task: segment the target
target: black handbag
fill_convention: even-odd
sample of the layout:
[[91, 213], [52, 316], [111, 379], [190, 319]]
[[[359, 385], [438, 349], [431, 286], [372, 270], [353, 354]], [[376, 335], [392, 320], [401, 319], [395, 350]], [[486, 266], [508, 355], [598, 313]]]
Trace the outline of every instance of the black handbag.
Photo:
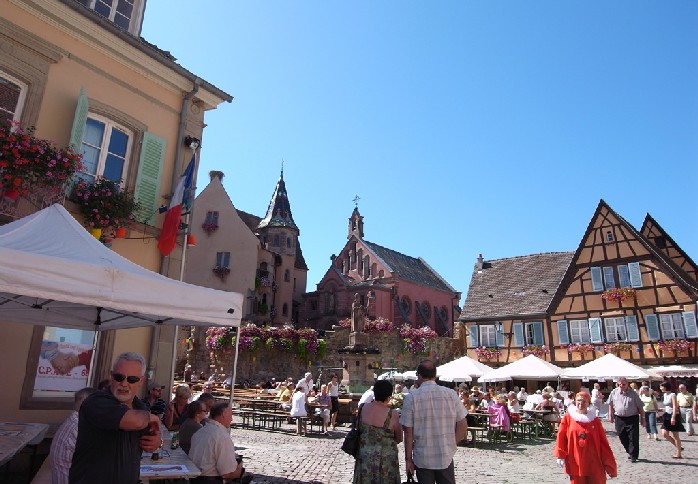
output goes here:
[[407, 475], [407, 481], [406, 481], [401, 484], [418, 484], [418, 482], [414, 479], [413, 474], [408, 472]]
[[360, 436], [360, 431], [357, 423], [360, 419], [361, 411], [363, 404], [359, 406], [357, 418], [353, 420], [352, 426], [350, 430], [345, 437], [341, 449], [348, 454], [356, 458], [359, 450]]

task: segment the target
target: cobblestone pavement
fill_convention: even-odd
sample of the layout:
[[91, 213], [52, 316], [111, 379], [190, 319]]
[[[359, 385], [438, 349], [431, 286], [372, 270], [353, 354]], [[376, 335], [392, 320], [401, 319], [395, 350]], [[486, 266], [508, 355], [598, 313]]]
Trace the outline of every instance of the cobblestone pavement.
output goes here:
[[[351, 484], [355, 459], [341, 451], [340, 446], [349, 427], [339, 427], [328, 436], [311, 434], [307, 437], [295, 436], [295, 425], [283, 425], [281, 431], [267, 431], [233, 428], [232, 433], [238, 452], [244, 456], [246, 470], [254, 474], [254, 482], [258, 484], [278, 484], [282, 483], [303, 484]], [[486, 444], [481, 447], [459, 447], [454, 457], [457, 483], [569, 483], [568, 477], [556, 465], [552, 455], [553, 441], [549, 438], [494, 445]], [[698, 482], [698, 437], [680, 434], [684, 441], [684, 460], [671, 459], [673, 447], [666, 441], [655, 442], [645, 439], [644, 429], [641, 429], [640, 458], [634, 465], [628, 459], [610, 423], [604, 422], [605, 428], [618, 463], [619, 477], [609, 482], [634, 484], [645, 482], [648, 476], [684, 483]], [[404, 449], [402, 443], [399, 447], [400, 463], [404, 480]]]

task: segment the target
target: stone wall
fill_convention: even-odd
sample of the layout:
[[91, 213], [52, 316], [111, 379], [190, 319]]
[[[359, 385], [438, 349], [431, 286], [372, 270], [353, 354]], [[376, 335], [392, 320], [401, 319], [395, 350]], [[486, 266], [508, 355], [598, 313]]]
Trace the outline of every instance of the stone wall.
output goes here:
[[[349, 345], [349, 329], [335, 326], [333, 331], [326, 331], [324, 340], [328, 343], [325, 358], [311, 355], [307, 361], [293, 354], [282, 351], [271, 351], [261, 348], [253, 352], [243, 350], [239, 353], [237, 368], [237, 383], [248, 381], [254, 384], [273, 377], [278, 379], [290, 376], [297, 380], [307, 371], [311, 371], [316, 379], [320, 369], [324, 369], [323, 381], [326, 381], [331, 368], [342, 368], [344, 356], [337, 351]], [[415, 369], [421, 359], [430, 358], [438, 364], [446, 363], [464, 354], [463, 340], [459, 338], [438, 337], [430, 342], [428, 355], [414, 355], [402, 352], [402, 341], [397, 331], [389, 333], [368, 334], [368, 346], [378, 348], [381, 353], [369, 358], [371, 362], [378, 363], [381, 369], [376, 370], [376, 374], [382, 373], [384, 368], [396, 368], [402, 371]], [[187, 360], [188, 346], [191, 350], [189, 356], [194, 374], [203, 374], [207, 377], [213, 372], [230, 374], [233, 366], [234, 352], [217, 352], [215, 369], [211, 367], [209, 352], [205, 346], [205, 328], [195, 328], [193, 344], [187, 345], [182, 341], [187, 335], [186, 331], [180, 339], [177, 356], [177, 373], [181, 373]]]

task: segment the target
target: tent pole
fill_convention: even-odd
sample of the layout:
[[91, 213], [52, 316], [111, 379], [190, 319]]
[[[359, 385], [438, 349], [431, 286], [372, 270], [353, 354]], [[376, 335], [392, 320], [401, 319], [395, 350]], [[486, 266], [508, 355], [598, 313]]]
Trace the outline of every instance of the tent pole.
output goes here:
[[229, 405], [232, 409], [232, 405], [234, 396], [234, 389], [236, 381], [236, 372], [238, 359], [239, 349], [239, 342], [241, 330], [241, 326], [238, 326], [236, 332], [236, 336], [235, 353], [232, 371], [231, 378], [231, 386], [230, 401]]

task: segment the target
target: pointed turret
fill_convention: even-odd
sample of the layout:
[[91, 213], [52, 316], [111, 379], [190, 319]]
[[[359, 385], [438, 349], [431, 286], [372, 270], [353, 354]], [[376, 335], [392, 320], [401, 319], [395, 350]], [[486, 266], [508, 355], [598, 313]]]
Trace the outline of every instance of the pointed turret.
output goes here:
[[293, 219], [283, 176], [283, 170], [282, 168], [280, 177], [273, 194], [265, 217], [259, 224], [257, 228], [262, 229], [270, 227], [285, 227], [294, 229], [298, 232], [298, 228]]

